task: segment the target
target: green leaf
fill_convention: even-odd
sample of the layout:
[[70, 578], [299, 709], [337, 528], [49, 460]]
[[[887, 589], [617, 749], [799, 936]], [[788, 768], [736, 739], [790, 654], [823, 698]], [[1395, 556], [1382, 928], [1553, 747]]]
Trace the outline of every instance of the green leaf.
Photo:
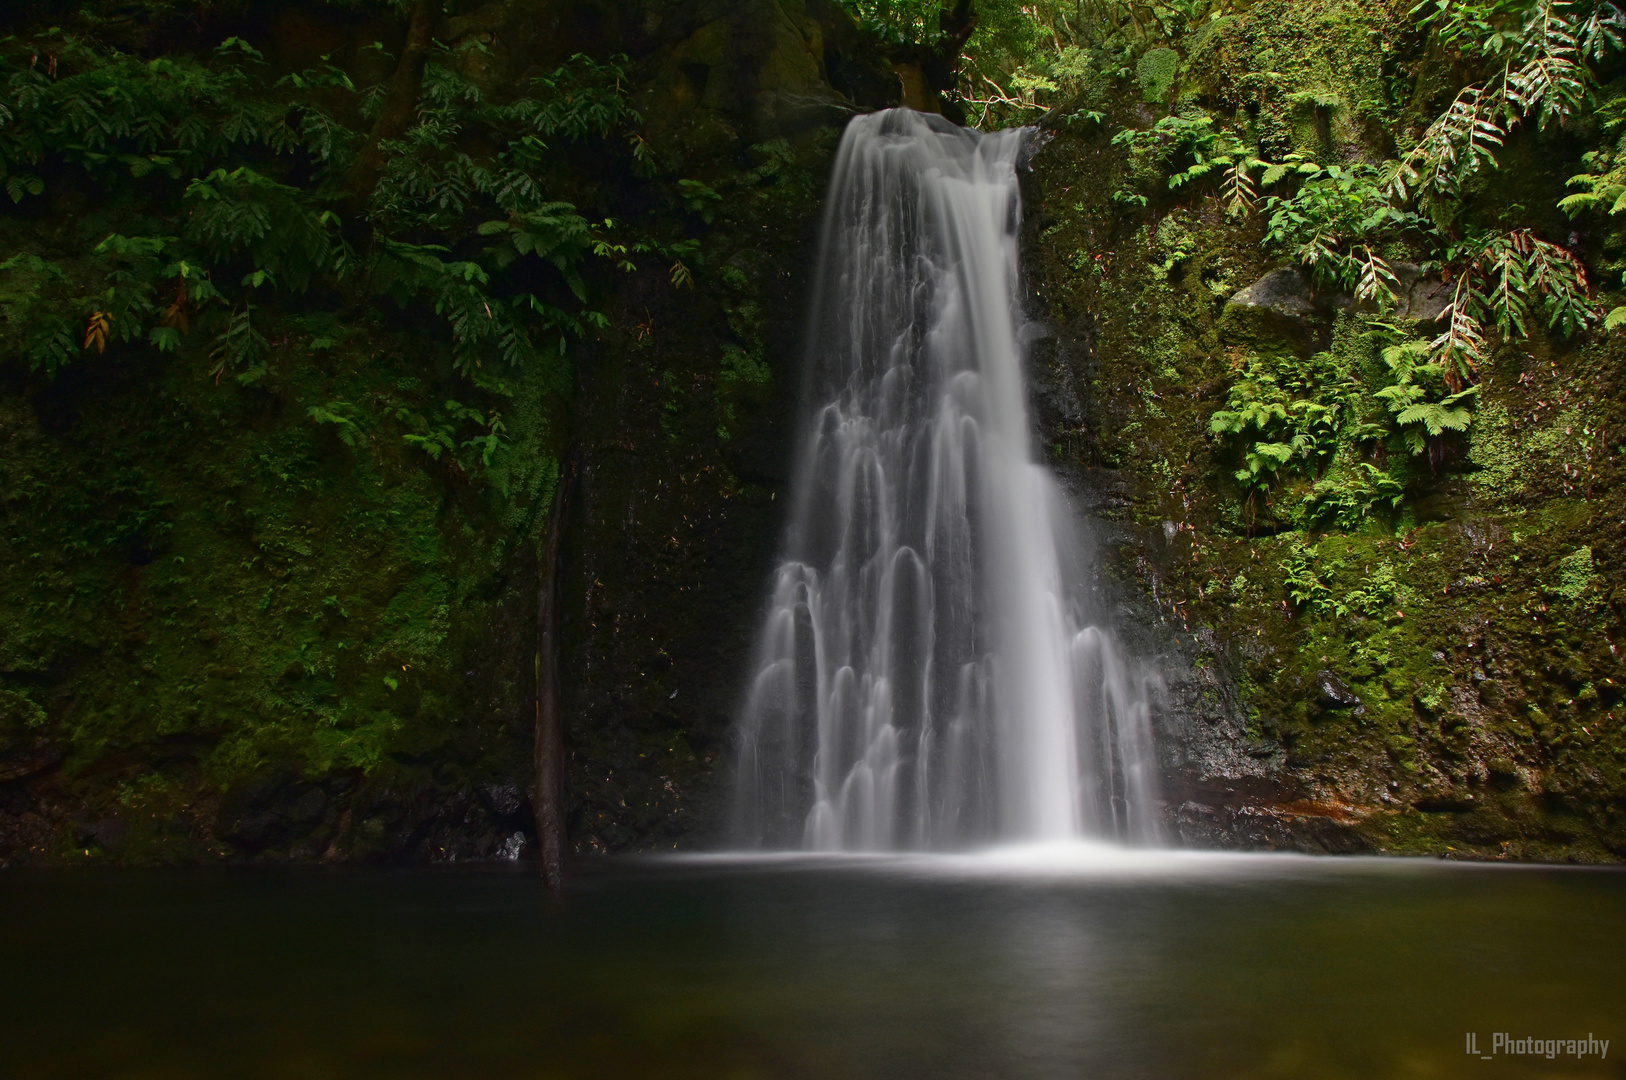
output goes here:
[[44, 183], [39, 177], [28, 174], [19, 173], [8, 177], [5, 185], [7, 193], [14, 203], [20, 203], [25, 196], [32, 195], [41, 195], [44, 189]]
[[264, 62], [264, 55], [240, 37], [230, 36], [214, 49], [216, 56], [226, 56], [237, 52], [259, 61]]

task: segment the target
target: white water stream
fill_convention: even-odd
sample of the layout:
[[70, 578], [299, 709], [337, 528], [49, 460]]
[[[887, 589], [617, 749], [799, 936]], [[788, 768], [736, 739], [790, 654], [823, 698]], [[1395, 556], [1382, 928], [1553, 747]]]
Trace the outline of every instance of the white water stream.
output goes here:
[[864, 851], [952, 849], [1003, 841], [1057, 842], [1094, 837], [1151, 843], [1156, 837], [1149, 714], [1157, 680], [1124, 657], [1111, 632], [1088, 618], [1075, 517], [1051, 475], [1034, 461], [1023, 369], [1025, 319], [1019, 291], [1018, 236], [1021, 208], [1017, 171], [1032, 132], [1025, 129], [983, 134], [902, 109], [854, 118], [840, 146], [828, 198], [809, 335], [807, 404], [784, 561], [778, 568], [740, 728], [738, 828], [752, 846]]

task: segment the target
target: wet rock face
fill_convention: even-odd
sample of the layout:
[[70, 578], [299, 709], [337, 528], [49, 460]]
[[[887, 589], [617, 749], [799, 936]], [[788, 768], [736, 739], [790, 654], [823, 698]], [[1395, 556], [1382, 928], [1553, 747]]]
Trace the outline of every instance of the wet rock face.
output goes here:
[[254, 853], [271, 846], [309, 837], [329, 814], [329, 794], [315, 783], [300, 780], [291, 769], [276, 769], [259, 775], [229, 790], [221, 800], [216, 817], [216, 834], [245, 852]]
[[[300, 778], [292, 768], [274, 768], [228, 790], [220, 801], [212, 831], [229, 857], [383, 863], [427, 861], [514, 860], [529, 848], [532, 816], [528, 795], [516, 784], [492, 783], [475, 790], [436, 791], [422, 786], [406, 787], [360, 782], [349, 776], [330, 776], [319, 782]], [[98, 832], [110, 826], [107, 820], [90, 826], [87, 833], [109, 854], [117, 853]]]
[[687, 223], [704, 244], [706, 269], [693, 290], [674, 288], [664, 266], [631, 276], [609, 305], [613, 328], [596, 342], [578, 394], [581, 468], [564, 543], [561, 622], [570, 843], [580, 852], [712, 847], [727, 840], [733, 727], [779, 539], [802, 368], [802, 326], [827, 173], [842, 125], [857, 105], [885, 105], [886, 79], [848, 17], [833, 4], [725, 0], [667, 7], [646, 28], [655, 45], [639, 65], [649, 79], [637, 99], [649, 122], [649, 137], [721, 196], [710, 215]]
[[46, 720], [45, 712], [24, 694], [0, 688], [0, 784], [19, 780], [51, 770], [59, 764], [63, 756], [61, 748], [56, 742], [39, 730]]
[[82, 822], [77, 825], [74, 831], [75, 842], [87, 850], [94, 848], [105, 854], [117, 856], [129, 833], [128, 824], [115, 817], [108, 817], [97, 820]]
[[63, 755], [62, 749], [47, 737], [37, 736], [14, 741], [0, 750], [0, 783], [22, 779], [52, 770], [61, 762]]
[[[812, 256], [814, 216], [740, 215], [714, 233], [716, 257], [750, 268], [746, 293], [678, 294], [661, 273], [641, 281], [620, 300], [616, 321], [649, 327], [641, 342], [636, 331], [607, 340], [583, 395], [582, 469], [564, 549], [562, 626], [570, 838], [580, 851], [669, 849], [719, 843], [727, 818], [729, 741], [780, 529], [800, 361], [798, 328], [805, 280], [801, 265]], [[722, 362], [748, 317], [769, 380], [752, 388], [748, 407], [731, 405]]]
[[[650, 10], [643, 28], [657, 45], [640, 66], [650, 74], [637, 99], [652, 145], [690, 160], [724, 152], [741, 145], [795, 136], [821, 125], [839, 124], [860, 108], [896, 103], [896, 85], [889, 86], [883, 62], [860, 40], [849, 16], [834, 4], [779, 0], [730, 0]], [[832, 67], [842, 87], [832, 85]]]
[[1166, 792], [1165, 828], [1168, 840], [1183, 846], [1227, 850], [1293, 850], [1321, 854], [1366, 854], [1375, 848], [1356, 826], [1361, 816], [1353, 807], [1305, 799], [1302, 789], [1281, 777], [1214, 776], [1189, 783], [1176, 782]]

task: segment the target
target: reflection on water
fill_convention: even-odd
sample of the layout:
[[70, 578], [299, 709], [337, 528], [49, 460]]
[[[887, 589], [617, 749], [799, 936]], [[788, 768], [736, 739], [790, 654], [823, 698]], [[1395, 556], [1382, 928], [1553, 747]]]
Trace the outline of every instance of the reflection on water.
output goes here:
[[[1620, 1077], [1626, 1054], [1626, 875], [1622, 872], [1066, 849], [973, 857], [699, 859], [586, 865], [563, 903], [546, 902], [529, 874], [493, 871], [9, 873], [0, 884], [0, 1076], [33, 1077], [1161, 1077]], [[1548, 1038], [1610, 1038], [1609, 1060], [1478, 1059], [1463, 1052], [1467, 1031]]]

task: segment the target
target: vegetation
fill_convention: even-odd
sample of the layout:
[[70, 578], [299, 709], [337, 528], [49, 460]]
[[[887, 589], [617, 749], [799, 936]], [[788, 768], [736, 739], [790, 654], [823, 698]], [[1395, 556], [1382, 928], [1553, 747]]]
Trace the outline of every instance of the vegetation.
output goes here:
[[[413, 68], [397, 9], [382, 3], [310, 8], [175, 5], [24, 11], [0, 42], [0, 379], [0, 515], [6, 572], [0, 578], [0, 785], [21, 769], [30, 802], [0, 805], [0, 865], [16, 851], [144, 859], [293, 850], [304, 857], [449, 857], [509, 850], [532, 829], [523, 797], [491, 796], [527, 774], [531, 730], [510, 725], [531, 707], [536, 565], [559, 462], [571, 440], [625, 437], [584, 392], [637, 356], [636, 381], [669, 388], [651, 411], [672, 442], [668, 478], [741, 492], [719, 457], [731, 441], [748, 454], [769, 382], [764, 338], [781, 332], [754, 269], [761, 248], [805, 233], [813, 175], [831, 140], [767, 140], [697, 176], [633, 98], [649, 82], [613, 47], [520, 59], [517, 79], [496, 79], [491, 39], [441, 19]], [[630, 738], [582, 733], [572, 792], [578, 842], [588, 842], [591, 799], [626, 812], [626, 788], [605, 788], [591, 745], [626, 754]], [[667, 808], [634, 841], [648, 843], [673, 805], [671, 764], [644, 777]], [[399, 85], [412, 92], [397, 129], [380, 123]], [[707, 343], [683, 345], [678, 312]], [[572, 662], [592, 627], [567, 644]]]
[[[1263, 216], [1267, 245], [1305, 267], [1321, 287], [1343, 291], [1385, 316], [1410, 306], [1407, 292], [1422, 277], [1447, 294], [1436, 333], [1424, 342], [1394, 343], [1383, 353], [1389, 376], [1370, 390], [1367, 412], [1349, 408], [1350, 400], [1321, 401], [1332, 388], [1313, 377], [1297, 397], [1276, 386], [1276, 376], [1249, 368], [1209, 423], [1213, 434], [1234, 437], [1243, 463], [1235, 479], [1250, 498], [1290, 474], [1313, 476], [1332, 460], [1332, 441], [1341, 433], [1356, 442], [1385, 439], [1415, 455], [1469, 426], [1477, 372], [1502, 342], [1525, 338], [1538, 328], [1573, 335], [1599, 321], [1586, 268], [1574, 252], [1524, 226], [1501, 231], [1473, 219], [1469, 186], [1497, 166], [1497, 154], [1513, 132], [1526, 123], [1540, 130], [1580, 118], [1599, 91], [1593, 64], [1611, 62], [1620, 47], [1626, 16], [1612, 3], [1535, 0], [1485, 5], [1422, 4], [1410, 12], [1417, 25], [1456, 65], [1492, 68], [1489, 77], [1463, 88], [1406, 151], [1379, 163], [1362, 156], [1321, 165], [1306, 147], [1291, 149], [1273, 162], [1246, 116], [1228, 120], [1195, 102], [1181, 104], [1146, 128], [1125, 127], [1111, 141], [1128, 152], [1130, 185], [1113, 193], [1119, 206], [1144, 209], [1157, 187], [1198, 197], [1212, 194], [1230, 217]], [[1620, 190], [1607, 173], [1587, 173], [1570, 181], [1584, 190], [1557, 203], [1571, 214], [1619, 202]], [[1338, 99], [1317, 90], [1289, 95], [1290, 104], [1316, 112], [1341, 106]], [[1213, 7], [1183, 12], [1212, 31], [1230, 17]], [[1384, 322], [1375, 330], [1393, 336], [1411, 332]], [[1333, 382], [1348, 385], [1352, 373], [1340, 371]]]
[[[525, 4], [197, 5], [28, 6], [0, 42], [0, 563], [0, 786], [0, 840], [55, 857], [489, 855], [529, 828], [521, 794], [501, 792], [528, 760], [538, 558], [566, 447], [582, 449], [583, 504], [561, 543], [566, 715], [595, 718], [570, 732], [571, 835], [586, 848], [685, 842], [715, 789], [734, 690], [728, 627], [747, 625], [774, 533], [800, 278], [841, 110], [774, 112], [840, 85], [864, 108], [883, 105], [910, 64], [977, 127], [1041, 122], [1054, 139], [1035, 160], [1034, 245], [1058, 352], [1037, 366], [1057, 464], [1121, 477], [1121, 515], [1168, 543], [1132, 543], [1117, 570], [1157, 604], [1174, 670], [1236, 671], [1239, 746], [1310, 799], [1351, 807], [1370, 847], [1619, 856], [1620, 542], [1621, 325], [1626, 325], [1626, 13], [1597, 0], [962, 3], [850, 0], [858, 29], [834, 19], [770, 42], [715, 31], [755, 17], [743, 7], [702, 26], [668, 5], [524, 45]], [[1364, 702], [1361, 715], [1315, 704], [1320, 672], [1335, 671]], [[1283, 267], [1291, 294], [1279, 303], [1230, 302]]]
[[[1252, 818], [1227, 818], [1231, 842], [1600, 859], [1626, 851], [1617, 816], [1626, 751], [1617, 733], [1621, 602], [1606, 582], [1620, 555], [1620, 489], [1621, 341], [1614, 333], [1626, 238], [1618, 218], [1622, 11], [1612, 3], [1350, 4], [1267, 0], [1245, 6], [1205, 5], [1173, 36], [1126, 48], [1128, 58], [1166, 47], [1178, 60], [1172, 83], [1123, 61], [1045, 99], [1055, 139], [1038, 159], [1044, 291], [1051, 323], [1090, 347], [1059, 346], [1052, 379], [1073, 379], [1092, 404], [1052, 438], [1058, 465], [1115, 469], [1125, 488], [1123, 515], [1169, 542], [1139, 544], [1117, 569], [1154, 594], [1167, 648], [1203, 671], [1234, 669], [1241, 687], [1236, 712], [1201, 679], [1180, 707], [1230, 730], [1258, 763], [1238, 770], [1306, 811], [1288, 811], [1259, 796]], [[1214, 818], [1199, 815], [1181, 824], [1207, 836]], [[1328, 672], [1349, 692], [1319, 690]]]
[[[13, 202], [44, 199], [59, 184], [124, 196], [136, 181], [150, 234], [129, 236], [115, 232], [77, 250], [20, 251], [4, 262], [6, 347], [48, 377], [86, 350], [105, 351], [110, 342], [148, 341], [162, 351], [207, 350], [215, 373], [251, 386], [266, 377], [264, 325], [273, 318], [332, 305], [427, 303], [444, 321], [458, 370], [485, 392], [501, 394], [507, 372], [558, 362], [569, 340], [603, 321], [585, 304], [584, 259], [626, 254], [611, 238], [614, 222], [592, 225], [570, 203], [547, 199], [541, 162], [548, 138], [603, 138], [637, 117], [616, 87], [624, 69], [579, 57], [536, 84], [547, 96], [496, 107], [454, 70], [455, 58], [443, 51], [428, 61], [417, 122], [389, 146], [388, 163], [363, 205], [350, 209], [341, 185], [361, 139], [335, 115], [349, 112], [368, 120], [379, 99], [378, 86], [358, 88], [333, 64], [277, 76], [248, 42], [230, 37], [203, 60], [168, 56], [145, 61], [53, 28], [37, 36], [5, 40], [0, 67], [11, 97], [0, 133], [0, 161]], [[477, 161], [454, 143], [471, 128], [494, 150]], [[550, 268], [562, 290], [528, 267]]]

